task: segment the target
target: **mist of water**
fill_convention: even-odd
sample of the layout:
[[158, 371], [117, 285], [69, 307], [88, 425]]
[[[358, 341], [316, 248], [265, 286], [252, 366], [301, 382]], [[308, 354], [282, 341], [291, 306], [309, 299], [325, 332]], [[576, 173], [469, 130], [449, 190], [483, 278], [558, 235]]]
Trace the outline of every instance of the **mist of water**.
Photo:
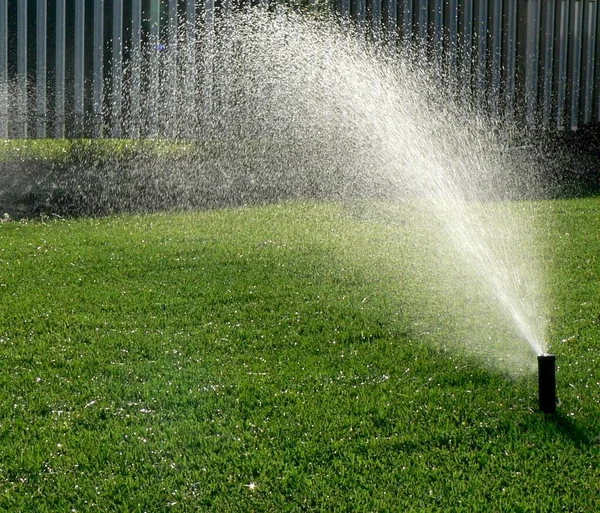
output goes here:
[[[308, 176], [317, 171], [318, 180], [336, 182], [340, 197], [351, 195], [362, 197], [377, 196], [414, 205], [411, 215], [420, 217], [421, 226], [435, 226], [438, 266], [450, 268], [460, 265], [465, 271], [464, 278], [483, 287], [499, 313], [509, 321], [515, 334], [537, 354], [545, 353], [542, 305], [542, 273], [534, 255], [535, 239], [534, 213], [528, 201], [539, 187], [534, 160], [524, 151], [510, 150], [506, 130], [469, 108], [458, 91], [451, 95], [441, 89], [434, 71], [413, 56], [410, 48], [389, 55], [385, 48], [367, 44], [361, 38], [340, 29], [334, 24], [311, 21], [295, 15], [272, 16], [251, 12], [237, 21], [231, 44], [241, 52], [221, 71], [246, 87], [220, 123], [230, 130], [275, 142], [283, 150], [282, 159]], [[260, 179], [287, 174], [281, 160], [270, 160]], [[445, 78], [446, 90], [456, 85], [451, 76]], [[508, 197], [520, 199], [516, 202], [507, 202]]]
[[[370, 201], [374, 213], [380, 200], [403, 205], [404, 216], [412, 217], [422, 229], [434, 233], [435, 253], [420, 256], [443, 274], [458, 275], [446, 289], [469, 285], [477, 289], [518, 339], [535, 354], [545, 353], [542, 274], [535, 252], [534, 211], [529, 201], [541, 187], [532, 155], [512, 143], [519, 134], [469, 108], [454, 77], [428, 67], [413, 49], [366, 43], [365, 38], [336, 22], [312, 19], [296, 14], [252, 10], [221, 19], [210, 33], [197, 39], [204, 43], [202, 64], [196, 61], [182, 43], [175, 54], [166, 53], [160, 59], [174, 59], [161, 78], [161, 97], [146, 99], [142, 118], [154, 124], [140, 131], [160, 136], [204, 141], [209, 149], [197, 157], [190, 153], [166, 169], [147, 162], [104, 180], [101, 195], [79, 175], [72, 177], [80, 194], [92, 201], [112, 201], [116, 209], [134, 209], [143, 198], [138, 185], [143, 182], [151, 204], [190, 207], [232, 202], [271, 201], [299, 196], [323, 197], [346, 201]], [[204, 76], [199, 86], [196, 80], [199, 71]], [[153, 179], [158, 186], [147, 189]]]

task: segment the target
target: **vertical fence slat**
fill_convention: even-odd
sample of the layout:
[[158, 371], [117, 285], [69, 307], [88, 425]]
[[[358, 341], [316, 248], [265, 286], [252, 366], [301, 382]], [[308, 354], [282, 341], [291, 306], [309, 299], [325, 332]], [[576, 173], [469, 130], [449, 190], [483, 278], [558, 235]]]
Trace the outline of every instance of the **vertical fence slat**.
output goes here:
[[508, 0], [507, 13], [507, 34], [506, 38], [507, 42], [506, 57], [506, 91], [505, 100], [507, 112], [506, 114], [508, 119], [514, 118], [515, 109], [514, 109], [516, 78], [516, 36], [517, 11], [518, 7], [517, 0]]
[[413, 21], [413, 0], [404, 0], [403, 9], [404, 7], [403, 18], [403, 39], [407, 42], [412, 39]]
[[450, 69], [449, 73], [450, 75], [450, 81], [454, 86], [457, 82], [458, 66], [458, 18], [459, 14], [458, 5], [458, 0], [449, 0], [448, 40]]
[[65, 53], [66, 49], [65, 38], [65, 19], [66, 15], [65, 8], [65, 0], [56, 0], [56, 34], [55, 95], [55, 137], [60, 138], [64, 137], [65, 115]]
[[463, 8], [463, 49], [464, 65], [465, 71], [469, 74], [471, 73], [472, 65], [473, 43], [473, 0], [465, 0]]
[[123, 65], [122, 61], [123, 57], [122, 25], [123, 25], [123, 0], [113, 0], [112, 41], [112, 91], [111, 114], [112, 136], [117, 138], [121, 136], [122, 104], [122, 79]]
[[213, 107], [212, 96], [213, 96], [214, 50], [214, 11], [215, 7], [214, 0], [205, 0], [204, 7], [205, 48], [204, 52], [205, 56], [204, 69], [204, 82], [203, 101], [205, 111], [211, 111]]
[[558, 73], [557, 96], [557, 115], [556, 119], [558, 129], [562, 128], [564, 121], [566, 96], [567, 76], [568, 36], [569, 38], [569, 0], [562, 0], [560, 8], [560, 21], [558, 47], [559, 56], [558, 59]]
[[47, 56], [47, 9], [46, 0], [37, 0], [36, 27], [36, 137], [41, 138], [46, 138], [46, 100], [47, 96], [46, 92]]
[[552, 111], [553, 85], [554, 39], [555, 17], [555, 8], [556, 10], [555, 0], [547, 0], [546, 7], [546, 16], [544, 41], [544, 71], [543, 94], [543, 101], [542, 118], [544, 125], [548, 125]]
[[500, 96], [502, 69], [502, 24], [503, 4], [503, 0], [495, 0], [494, 3], [492, 31], [492, 106], [495, 114], [499, 114], [500, 104]]
[[[583, 122], [586, 124], [592, 122], [593, 108], [594, 84], [594, 74], [596, 62], [596, 40], [598, 27], [597, 20], [598, 7], [596, 1], [589, 1], [588, 6], [587, 32], [586, 39], [586, 67], [585, 86], [584, 109], [584, 117]], [[600, 90], [600, 83], [598, 87]]]
[[418, 20], [419, 28], [418, 26], [419, 42], [420, 46], [423, 53], [424, 54], [427, 48], [428, 22], [429, 24], [428, 15], [428, 0], [419, 0], [419, 9]]
[[178, 19], [177, 4], [177, 0], [169, 0], [169, 6], [168, 29], [168, 50], [170, 55], [176, 54], [178, 49]]
[[536, 111], [538, 96], [539, 56], [540, 15], [540, 0], [528, 0], [527, 11], [527, 26], [526, 63], [525, 91], [527, 111], [527, 121], [531, 126], [536, 122]]
[[[178, 45], [178, 17], [177, 0], [169, 0], [168, 5], [167, 47], [166, 58], [166, 89], [168, 97], [176, 104], [180, 106], [180, 98], [177, 94], [178, 90], [177, 85], [177, 75]], [[177, 116], [166, 116], [166, 121], [170, 136], [176, 136], [175, 128]]]
[[75, 136], [80, 137], [83, 135], [84, 118], [84, 93], [85, 49], [84, 45], [85, 37], [85, 0], [76, 0], [75, 7], [74, 64], [74, 112]]
[[[197, 22], [196, 15], [196, 4], [195, 0], [187, 0], [186, 11], [186, 59], [187, 67], [185, 75], [186, 83], [185, 89], [186, 91], [186, 99], [187, 115], [194, 116], [196, 112], [196, 104], [197, 60], [196, 54], [197, 48], [196, 26]], [[223, 16], [229, 16], [231, 7], [230, 0], [226, 0], [223, 4]], [[193, 137], [193, 131], [188, 132], [189, 137]]]
[[395, 38], [398, 26], [397, 27], [398, 17], [398, 4], [397, 0], [387, 0], [387, 30], [389, 38], [393, 39]]
[[441, 74], [443, 50], [443, 34], [444, 12], [444, 0], [435, 0], [434, 13], [434, 42], [435, 60], [438, 71]]
[[582, 32], [583, 16], [583, 0], [575, 0], [573, 7], [573, 22], [572, 35], [573, 39], [572, 60], [572, 80], [571, 103], [571, 128], [576, 129], [579, 124], [579, 118], [581, 75]]
[[[186, 9], [186, 29], [187, 43], [191, 48], [189, 49], [195, 48], [196, 36], [196, 5], [195, 0], [187, 0]], [[230, 4], [228, 1], [227, 4], [224, 1], [223, 7], [224, 15], [229, 15]]]
[[357, 20], [358, 31], [363, 31], [366, 19], [366, 0], [355, 0], [356, 7], [355, 12], [356, 22]]
[[0, 139], [8, 139], [8, 0], [0, 0]]
[[17, 125], [17, 137], [23, 138], [27, 137], [27, 110], [28, 106], [27, 91], [27, 0], [19, 0], [17, 6], [18, 11], [17, 16], [17, 110], [18, 114]]
[[474, 11], [473, 0], [465, 0], [463, 7], [463, 53], [462, 65], [463, 77], [463, 85], [465, 89], [464, 96], [465, 101], [469, 100], [471, 92], [471, 79], [473, 60], [473, 17]]
[[142, 9], [141, 0], [132, 0], [132, 25], [131, 48], [131, 86], [129, 102], [130, 107], [129, 126], [130, 136], [137, 139], [140, 135], [141, 111], [140, 97], [141, 93], [141, 47], [142, 25]]
[[594, 34], [596, 42], [596, 69], [594, 73], [595, 77], [595, 84], [594, 88], [595, 92], [594, 94], [595, 98], [595, 107], [596, 111], [595, 122], [600, 124], [600, 33], [600, 6], [597, 6], [596, 11], [596, 30]]
[[104, 31], [104, 0], [94, 0], [94, 20], [93, 49], [93, 68], [94, 72], [93, 83], [93, 105], [94, 133], [95, 137], [101, 137], [103, 125], [103, 111], [104, 79], [103, 75], [104, 69], [103, 61]]
[[480, 107], [484, 106], [486, 96], [487, 62], [487, 40], [488, 10], [488, 0], [479, 0], [478, 27], [477, 31], [478, 45], [478, 98]]
[[371, 25], [373, 36], [377, 41], [380, 37], [381, 33], [382, 11], [382, 0], [371, 0]]
[[149, 54], [148, 99], [150, 108], [148, 126], [149, 136], [157, 136], [158, 108], [159, 76], [160, 12], [160, 0], [150, 0], [150, 27]]
[[350, 0], [341, 0], [341, 15], [343, 19], [343, 20], [348, 21], [350, 17]]

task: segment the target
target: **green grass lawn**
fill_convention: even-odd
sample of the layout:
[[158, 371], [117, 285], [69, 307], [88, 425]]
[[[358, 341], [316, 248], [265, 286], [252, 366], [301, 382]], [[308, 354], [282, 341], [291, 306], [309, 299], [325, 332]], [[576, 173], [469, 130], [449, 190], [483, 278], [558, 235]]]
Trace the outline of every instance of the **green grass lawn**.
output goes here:
[[550, 269], [550, 341], [559, 361], [559, 414], [547, 417], [537, 411], [536, 375], [530, 372], [511, 373], [466, 351], [449, 349], [443, 341], [461, 332], [441, 311], [422, 309], [427, 299], [414, 268], [414, 251], [406, 251], [409, 227], [360, 218], [341, 205], [295, 204], [210, 212], [0, 224], [0, 510], [5, 511], [573, 511], [600, 511], [600, 199], [541, 202], [538, 207], [545, 258]]

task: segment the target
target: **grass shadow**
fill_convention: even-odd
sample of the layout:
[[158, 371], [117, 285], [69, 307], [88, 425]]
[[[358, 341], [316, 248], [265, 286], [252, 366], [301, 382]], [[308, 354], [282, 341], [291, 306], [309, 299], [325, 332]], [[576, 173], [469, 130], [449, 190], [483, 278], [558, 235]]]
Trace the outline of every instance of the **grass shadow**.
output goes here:
[[552, 414], [545, 414], [544, 419], [552, 425], [560, 437], [570, 442], [580, 449], [587, 449], [593, 444], [593, 440], [589, 435], [584, 426], [583, 426], [573, 418], [561, 412], [557, 412]]

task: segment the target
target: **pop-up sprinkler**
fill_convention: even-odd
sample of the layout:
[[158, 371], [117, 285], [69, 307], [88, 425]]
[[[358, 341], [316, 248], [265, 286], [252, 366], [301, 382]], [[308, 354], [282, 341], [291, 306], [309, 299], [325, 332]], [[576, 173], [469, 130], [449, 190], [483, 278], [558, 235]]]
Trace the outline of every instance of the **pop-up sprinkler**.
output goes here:
[[555, 367], [556, 359], [555, 355], [549, 354], [538, 355], [538, 371], [539, 393], [539, 407], [542, 412], [551, 414], [556, 412], [557, 399], [556, 390], [556, 369]]

